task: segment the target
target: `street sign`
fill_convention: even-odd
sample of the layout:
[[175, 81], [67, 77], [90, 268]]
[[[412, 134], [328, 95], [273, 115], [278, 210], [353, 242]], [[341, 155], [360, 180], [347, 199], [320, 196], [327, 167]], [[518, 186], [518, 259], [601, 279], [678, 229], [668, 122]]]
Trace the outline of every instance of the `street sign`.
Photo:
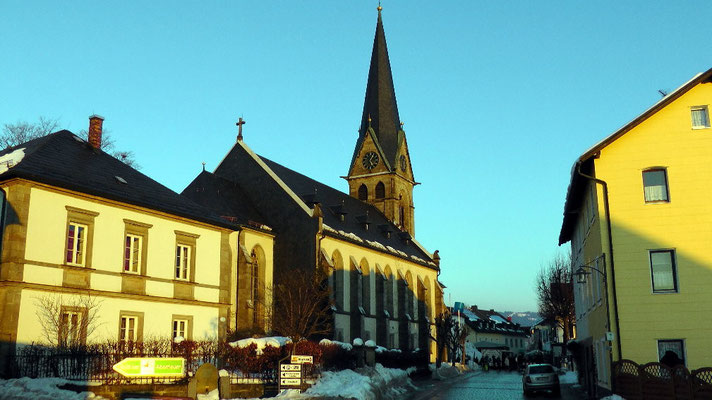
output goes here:
[[294, 364], [312, 364], [313, 362], [313, 356], [296, 355], [292, 355], [291, 358], [291, 363]]
[[299, 371], [281, 371], [280, 374], [280, 378], [301, 378], [301, 372]]
[[303, 390], [302, 371], [302, 364], [280, 364], [280, 370], [279, 389], [296, 389]]
[[185, 360], [182, 358], [127, 358], [112, 366], [115, 371], [127, 377], [179, 377], [185, 375]]
[[302, 367], [302, 365], [300, 364], [280, 364], [281, 371], [301, 371]]
[[301, 379], [299, 378], [293, 379], [290, 378], [286, 379], [280, 379], [280, 385], [283, 386], [293, 386], [300, 387], [301, 385]]

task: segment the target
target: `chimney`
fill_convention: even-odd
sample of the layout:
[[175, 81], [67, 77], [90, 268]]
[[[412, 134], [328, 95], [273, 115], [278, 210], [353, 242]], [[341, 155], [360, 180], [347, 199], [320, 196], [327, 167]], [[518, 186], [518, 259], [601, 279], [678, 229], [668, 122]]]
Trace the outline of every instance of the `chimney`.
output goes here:
[[88, 139], [89, 143], [93, 148], [97, 149], [101, 149], [102, 141], [102, 127], [104, 118], [95, 114], [89, 117], [90, 122], [89, 124]]

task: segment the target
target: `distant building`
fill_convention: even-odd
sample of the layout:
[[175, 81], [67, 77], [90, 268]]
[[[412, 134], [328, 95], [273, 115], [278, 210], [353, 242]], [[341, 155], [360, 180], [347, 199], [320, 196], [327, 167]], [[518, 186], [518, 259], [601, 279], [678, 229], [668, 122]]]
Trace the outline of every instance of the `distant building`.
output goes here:
[[527, 328], [523, 328], [518, 324], [512, 323], [510, 319], [493, 310], [481, 310], [476, 305], [469, 308], [464, 308], [461, 312], [461, 317], [466, 324], [468, 333], [466, 339], [467, 346], [477, 348], [481, 351], [487, 348], [496, 348], [505, 352], [510, 352], [514, 354], [521, 354], [525, 352], [527, 347], [529, 332]]
[[588, 273], [584, 284], [575, 284], [577, 330], [587, 384], [590, 388], [611, 389], [611, 361], [629, 359], [641, 364], [660, 360], [667, 351], [675, 353], [689, 369], [712, 366], [712, 318], [700, 318], [712, 305], [709, 289], [712, 285], [712, 255], [710, 251], [712, 210], [709, 206], [712, 190], [707, 183], [712, 181], [712, 133], [709, 110], [712, 100], [712, 70], [708, 70], [668, 94], [650, 108], [581, 155], [572, 168], [559, 240], [560, 244], [571, 243], [572, 269]]

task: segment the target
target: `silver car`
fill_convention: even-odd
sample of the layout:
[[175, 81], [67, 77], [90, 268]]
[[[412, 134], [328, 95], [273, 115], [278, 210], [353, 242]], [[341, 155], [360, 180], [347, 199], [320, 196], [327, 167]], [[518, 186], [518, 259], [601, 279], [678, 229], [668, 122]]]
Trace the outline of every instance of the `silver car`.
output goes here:
[[527, 396], [536, 391], [551, 391], [556, 396], [560, 395], [560, 387], [559, 378], [556, 370], [551, 364], [531, 364], [525, 368], [522, 380], [524, 396]]

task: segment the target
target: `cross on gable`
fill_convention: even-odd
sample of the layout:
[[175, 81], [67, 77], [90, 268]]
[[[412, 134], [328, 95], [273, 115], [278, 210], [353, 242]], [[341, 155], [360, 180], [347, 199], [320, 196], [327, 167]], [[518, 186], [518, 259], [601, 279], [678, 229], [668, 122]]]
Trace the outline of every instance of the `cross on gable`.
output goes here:
[[237, 139], [238, 141], [242, 141], [243, 140], [242, 131], [242, 126], [247, 123], [244, 121], [242, 117], [239, 117], [239, 119], [237, 123], [236, 124], [238, 127], [238, 135]]

